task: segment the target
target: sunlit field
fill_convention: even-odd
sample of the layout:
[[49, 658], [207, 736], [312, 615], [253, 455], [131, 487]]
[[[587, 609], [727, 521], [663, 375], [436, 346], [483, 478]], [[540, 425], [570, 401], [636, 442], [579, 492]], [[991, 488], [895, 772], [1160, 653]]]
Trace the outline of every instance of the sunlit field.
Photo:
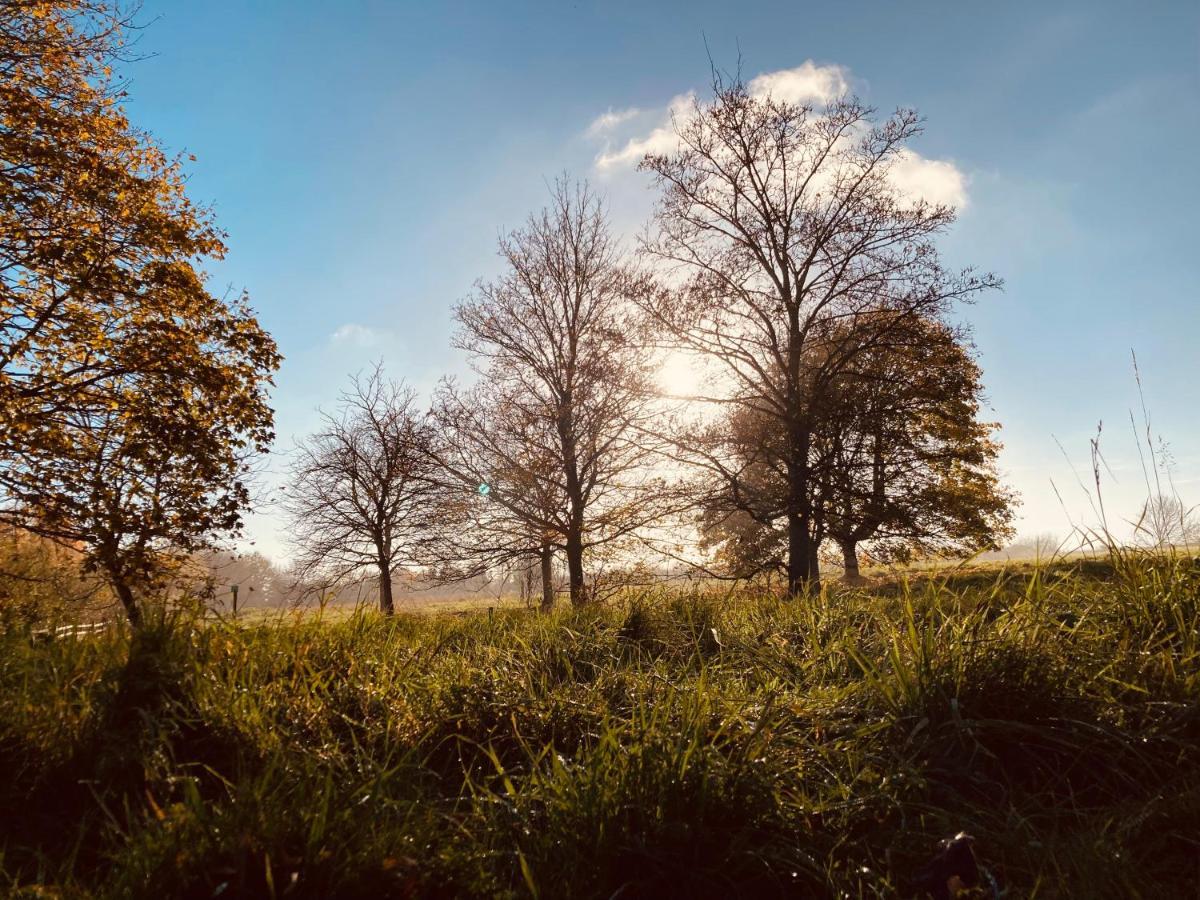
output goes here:
[[[372, 612], [376, 609], [373, 596], [361, 602], [343, 602], [331, 603], [322, 608], [318, 605], [310, 604], [297, 608], [271, 608], [257, 607], [241, 610], [234, 616], [228, 608], [212, 609], [206, 611], [201, 621], [217, 621], [250, 624], [338, 621]], [[498, 596], [465, 591], [460, 594], [436, 597], [422, 594], [401, 595], [396, 598], [397, 613], [413, 616], [486, 614], [488, 610], [530, 610], [529, 603], [515, 594], [507, 593]]]
[[634, 592], [607, 607], [542, 616], [517, 609], [467, 615], [360, 615], [199, 625], [179, 616], [91, 638], [40, 643], [10, 631], [0, 647], [0, 871], [8, 890], [33, 896], [543, 896], [908, 896], [942, 837], [971, 833], [984, 884], [1004, 884], [1009, 897], [1190, 897], [1200, 876], [1196, 824], [1200, 819], [1200, 568], [1193, 559], [1119, 555], [1106, 564], [1066, 563], [1008, 574], [884, 584], [870, 594], [836, 589], [798, 603], [743, 592]]

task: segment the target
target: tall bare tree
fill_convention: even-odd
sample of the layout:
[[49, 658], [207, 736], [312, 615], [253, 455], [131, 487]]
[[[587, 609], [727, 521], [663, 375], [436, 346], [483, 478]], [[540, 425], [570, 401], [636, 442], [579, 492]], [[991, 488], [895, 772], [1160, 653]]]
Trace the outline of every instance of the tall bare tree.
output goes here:
[[342, 580], [372, 571], [378, 579], [380, 611], [388, 615], [394, 613], [393, 577], [402, 568], [421, 564], [420, 548], [432, 522], [436, 467], [432, 455], [433, 432], [423, 413], [418, 410], [413, 390], [388, 380], [378, 365], [369, 374], [354, 377], [336, 412], [324, 414], [322, 429], [300, 443], [285, 501], [293, 523], [294, 542], [302, 553], [298, 573], [307, 579], [316, 573], [327, 579]]
[[453, 429], [465, 456], [487, 444], [480, 466], [492, 453], [517, 466], [495, 474], [473, 471], [468, 480], [498, 481], [494, 502], [502, 502], [516, 491], [531, 491], [534, 507], [547, 506], [533, 518], [541, 541], [564, 553], [572, 603], [586, 603], [585, 556], [628, 538], [659, 514], [663, 492], [651, 469], [654, 452], [644, 435], [653, 411], [649, 385], [651, 360], [633, 300], [651, 289], [648, 280], [626, 264], [608, 226], [603, 206], [587, 185], [557, 180], [548, 206], [499, 242], [505, 269], [497, 279], [477, 285], [474, 295], [457, 308], [459, 347], [468, 351], [486, 389], [465, 406], [447, 394], [444, 416], [470, 425]]
[[[868, 352], [895, 328], [920, 316], [936, 320], [957, 302], [999, 283], [993, 276], [948, 272], [939, 261], [933, 240], [955, 220], [952, 208], [902, 196], [889, 173], [921, 126], [916, 113], [904, 110], [876, 123], [873, 110], [854, 98], [839, 98], [821, 109], [752, 95], [740, 78], [728, 82], [717, 77], [711, 102], [696, 101], [688, 115], [675, 118], [676, 151], [646, 155], [640, 167], [653, 175], [660, 192], [653, 228], [644, 241], [644, 251], [675, 271], [683, 283], [671, 293], [647, 294], [646, 309], [677, 345], [712, 357], [722, 363], [730, 390], [713, 399], [747, 408], [766, 418], [781, 438], [769, 464], [784, 471], [788, 493], [780, 517], [786, 524], [789, 591], [798, 594], [817, 581], [816, 544], [819, 539], [813, 480], [815, 425], [823, 394], [856, 354]], [[817, 368], [803, 365], [814, 345], [826, 345], [833, 331], [849, 329], [865, 337], [824, 356]]]

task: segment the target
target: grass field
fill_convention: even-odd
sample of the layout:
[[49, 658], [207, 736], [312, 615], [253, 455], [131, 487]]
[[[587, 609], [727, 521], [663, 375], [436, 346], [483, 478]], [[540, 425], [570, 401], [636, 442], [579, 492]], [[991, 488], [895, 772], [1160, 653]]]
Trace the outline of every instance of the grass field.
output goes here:
[[1118, 554], [1108, 561], [936, 576], [788, 602], [744, 592], [644, 592], [595, 610], [541, 615], [516, 609], [469, 615], [279, 619], [199, 626], [175, 615], [133, 636], [119, 629], [88, 639], [35, 642], [16, 627], [0, 637], [0, 890], [33, 897], [915, 896], [913, 878], [943, 837], [969, 830], [985, 873], [1013, 897], [1191, 897], [1200, 893], [1200, 570], [1193, 559]]
[[[426, 616], [433, 615], [463, 615], [469, 613], [486, 613], [489, 607], [495, 610], [527, 610], [529, 605], [516, 596], [500, 596], [464, 592], [460, 595], [432, 597], [415, 594], [396, 598], [396, 611], [402, 615]], [[378, 604], [373, 594], [361, 602], [330, 603], [322, 609], [312, 603], [296, 609], [285, 607], [252, 607], [239, 610], [237, 619], [242, 625], [275, 624], [293, 625], [299, 622], [337, 622], [373, 612]], [[217, 612], [209, 611], [208, 618], [232, 619], [228, 609], [222, 609]]]

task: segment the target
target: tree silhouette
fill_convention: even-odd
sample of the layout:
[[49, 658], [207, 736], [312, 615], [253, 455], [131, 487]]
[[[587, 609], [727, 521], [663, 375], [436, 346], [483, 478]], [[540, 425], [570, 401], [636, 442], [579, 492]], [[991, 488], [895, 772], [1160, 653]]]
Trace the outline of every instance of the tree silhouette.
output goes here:
[[[913, 328], [892, 330], [886, 345], [879, 341], [871, 352], [857, 352], [824, 394], [824, 404], [814, 411], [810, 485], [814, 545], [829, 538], [839, 546], [847, 579], [859, 578], [858, 547], [866, 543], [875, 559], [908, 559], [920, 553], [967, 554], [996, 548], [1011, 535], [1013, 496], [1001, 486], [995, 466], [999, 446], [991, 437], [993, 425], [978, 420], [982, 391], [979, 369], [954, 330], [933, 321], [919, 321]], [[728, 417], [712, 425], [691, 445], [707, 449], [710, 492], [704, 497], [700, 534], [729, 571], [746, 576], [786, 567], [787, 533], [780, 523], [787, 496], [786, 469], [773, 463], [782, 457], [771, 418], [737, 406]], [[840, 352], [856, 335], [834, 333], [830, 352]], [[814, 345], [805, 365], [820, 369], [823, 352]]]
[[[585, 184], [572, 185], [562, 178], [554, 186], [549, 206], [499, 242], [505, 270], [495, 280], [479, 283], [473, 296], [456, 309], [460, 328], [456, 344], [469, 352], [486, 388], [463, 404], [452, 391], [444, 394], [443, 417], [449, 424], [467, 482], [498, 480], [494, 501], [517, 509], [516, 491], [527, 491], [537, 515], [517, 514], [519, 542], [528, 542], [532, 523], [539, 545], [564, 552], [572, 603], [586, 603], [585, 556], [627, 539], [661, 514], [664, 491], [649, 469], [655, 453], [646, 429], [653, 415], [649, 349], [632, 301], [652, 289], [650, 282], [623, 261], [600, 202]], [[502, 473], [481, 471], [489, 454], [505, 462]], [[486, 451], [473, 467], [464, 462], [481, 450]], [[505, 478], [520, 488], [504, 487]]]
[[368, 375], [353, 377], [350, 389], [343, 393], [336, 413], [324, 413], [322, 428], [299, 444], [285, 503], [293, 524], [293, 541], [300, 551], [295, 574], [306, 580], [319, 574], [323, 580], [336, 582], [370, 571], [378, 578], [380, 610], [387, 615], [394, 614], [393, 578], [403, 567], [420, 565], [421, 548], [433, 521], [433, 502], [436, 486], [432, 427], [416, 408], [414, 391], [387, 379], [378, 365]]
[[[855, 359], [916, 318], [938, 319], [955, 303], [999, 283], [991, 276], [948, 272], [940, 263], [932, 241], [955, 219], [951, 208], [901, 196], [888, 173], [921, 127], [915, 112], [901, 111], [877, 123], [872, 110], [853, 98], [840, 98], [819, 109], [752, 95], [740, 79], [728, 83], [717, 77], [711, 102], [695, 101], [689, 113], [673, 119], [678, 149], [646, 155], [640, 167], [653, 175], [660, 192], [653, 229], [644, 240], [644, 251], [676, 272], [681, 282], [674, 291], [646, 294], [644, 308], [676, 345], [719, 361], [730, 389], [715, 400], [740, 406], [764, 418], [780, 439], [767, 445], [766, 465], [783, 473], [787, 492], [780, 516], [786, 524], [789, 591], [798, 593], [817, 582], [816, 549], [821, 537], [814, 491], [815, 433], [820, 409], [837, 378]], [[843, 347], [829, 347], [833, 332], [855, 333], [859, 338]], [[823, 350], [819, 367], [804, 364], [816, 346]]]

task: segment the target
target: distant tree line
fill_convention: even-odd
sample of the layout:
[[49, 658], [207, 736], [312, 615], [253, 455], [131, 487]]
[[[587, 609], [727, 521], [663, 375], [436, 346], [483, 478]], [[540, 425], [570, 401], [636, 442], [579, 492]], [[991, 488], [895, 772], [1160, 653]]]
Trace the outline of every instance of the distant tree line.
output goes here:
[[[922, 127], [911, 110], [883, 118], [852, 96], [815, 108], [751, 94], [740, 78], [717, 78], [711, 95], [674, 120], [676, 150], [647, 155], [641, 165], [659, 192], [653, 219], [637, 246], [627, 247], [613, 234], [602, 201], [587, 184], [558, 179], [546, 207], [500, 240], [501, 272], [456, 306], [456, 347], [468, 355], [476, 377], [468, 384], [444, 380], [428, 406], [378, 368], [357, 376], [317, 432], [300, 442], [285, 493], [297, 555], [295, 573], [309, 584], [341, 584], [370, 576], [385, 614], [394, 611], [393, 580], [403, 572], [443, 583], [517, 570], [540, 582], [542, 606], [554, 604], [559, 571], [574, 605], [598, 600], [606, 574], [668, 559], [715, 577], [779, 577], [793, 597], [819, 588], [823, 554], [834, 547], [851, 579], [863, 554], [876, 561], [992, 549], [1011, 532], [1013, 496], [999, 483], [994, 425], [982, 420], [983, 383], [957, 308], [1000, 284], [994, 276], [945, 268], [935, 242], [954, 222], [954, 209], [902, 194], [890, 174]], [[131, 621], [180, 561], [239, 533], [251, 493], [252, 462], [274, 439], [267, 393], [281, 356], [243, 297], [216, 297], [207, 290], [202, 266], [225, 251], [212, 215], [186, 198], [182, 165], [126, 119], [113, 66], [126, 54], [129, 11], [103, 0], [0, 1], [0, 517], [9, 525], [73, 547], [111, 586]], [[664, 359], [682, 354], [699, 362], [707, 376], [693, 397], [667, 397], [655, 379]]]

